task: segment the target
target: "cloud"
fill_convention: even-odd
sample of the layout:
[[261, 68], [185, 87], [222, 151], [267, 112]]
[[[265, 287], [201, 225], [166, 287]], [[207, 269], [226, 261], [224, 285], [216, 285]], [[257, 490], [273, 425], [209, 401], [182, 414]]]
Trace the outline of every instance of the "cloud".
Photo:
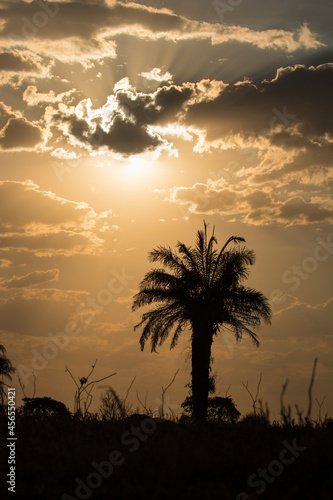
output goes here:
[[149, 94], [138, 93], [135, 88], [130, 85], [128, 78], [125, 78], [115, 84], [114, 93], [109, 96], [105, 105], [97, 109], [93, 109], [91, 99], [82, 100], [76, 107], [69, 107], [65, 105], [59, 105], [59, 111], [53, 113], [53, 121], [74, 146], [84, 146], [91, 152], [101, 149], [105, 149], [125, 157], [131, 155], [152, 151], [158, 152], [164, 149], [172, 155], [173, 151], [172, 145], [155, 130], [153, 125], [159, 123], [163, 124], [175, 119], [177, 115], [192, 92], [191, 88], [172, 86], [159, 88], [155, 93]]
[[[285, 307], [276, 314], [274, 316], [271, 329], [268, 333], [269, 338], [283, 339], [292, 337], [298, 339], [300, 338], [304, 340], [309, 339], [314, 339], [318, 340], [318, 334], [320, 331], [320, 340], [330, 339], [332, 336], [331, 320], [333, 311], [333, 297], [324, 302], [313, 305], [303, 301], [297, 300]], [[300, 329], [299, 323], [301, 317], [302, 325]]]
[[137, 124], [125, 118], [115, 114], [107, 130], [98, 125], [93, 131], [84, 119], [79, 119], [74, 115], [67, 119], [69, 126], [69, 133], [81, 143], [89, 144], [94, 149], [102, 148], [105, 146], [110, 150], [121, 155], [126, 156], [138, 154], [155, 149], [163, 144], [162, 139], [156, 134], [149, 132], [147, 127]]
[[10, 297], [0, 304], [0, 314], [2, 319], [1, 328], [6, 331], [19, 333], [25, 335], [31, 335], [35, 337], [41, 336], [45, 336], [49, 333], [63, 332], [66, 325], [71, 318], [75, 310], [79, 303], [80, 297], [76, 292], [69, 293], [65, 296], [59, 297], [56, 301], [54, 295], [40, 294], [36, 296], [22, 294], [18, 291], [14, 296]]
[[41, 103], [47, 103], [66, 102], [70, 101], [73, 97], [76, 92], [76, 88], [71, 90], [57, 94], [51, 90], [47, 93], [39, 93], [35, 85], [29, 85], [24, 92], [22, 97], [25, 102], [30, 106], [35, 106]]
[[332, 222], [333, 218], [333, 203], [329, 200], [322, 200], [306, 202], [303, 197], [299, 196], [294, 197], [279, 205], [277, 216], [278, 219], [286, 222], [293, 221], [297, 221], [297, 223], [304, 224], [321, 222], [325, 221]]
[[[207, 135], [207, 141], [231, 137], [238, 134], [244, 138], [270, 137], [281, 145], [292, 146], [291, 139], [294, 139], [294, 146], [305, 134], [309, 142], [333, 133], [332, 122], [326, 111], [333, 104], [332, 99], [331, 87], [333, 82], [333, 64], [326, 64], [316, 67], [306, 68], [303, 64], [292, 67], [280, 68], [273, 80], [264, 80], [256, 84], [250, 81], [238, 82], [232, 85], [225, 85], [214, 99], [202, 99], [200, 94], [189, 104], [185, 120], [188, 125], [199, 126], [205, 130]], [[283, 132], [279, 137], [275, 134]]]
[[44, 139], [44, 135], [42, 129], [33, 123], [28, 121], [22, 114], [20, 111], [13, 110], [13, 109], [2, 102], [0, 102], [0, 149], [5, 151], [18, 150], [34, 150]]
[[0, 71], [22, 72], [35, 73], [39, 72], [40, 68], [38, 64], [33, 60], [33, 58], [13, 51], [11, 52], [8, 51], [0, 53]]
[[[101, 253], [104, 243], [103, 235], [112, 229], [109, 223], [111, 218], [111, 210], [105, 212], [97, 213], [86, 203], [74, 202], [60, 197], [49, 191], [44, 191], [31, 181], [20, 182], [12, 181], [2, 181], [0, 185], [0, 229], [2, 244], [2, 251], [21, 251], [31, 252], [38, 256], [50, 256], [59, 255], [68, 256], [77, 254], [96, 255]], [[15, 212], [10, 208], [15, 204]]]
[[[333, 127], [326, 109], [333, 104], [331, 90], [333, 82], [333, 64], [325, 64], [317, 67], [300, 65], [279, 69], [273, 79], [255, 83], [247, 80], [233, 84], [226, 84], [220, 81], [206, 79], [196, 83], [185, 83], [181, 85], [165, 85], [151, 93], [141, 93], [131, 86], [127, 77], [119, 81], [103, 107], [93, 110], [91, 100], [84, 100], [75, 108], [61, 108], [59, 115], [65, 121], [71, 122], [70, 133], [84, 142], [96, 143], [100, 135], [100, 144], [114, 148], [113, 135], [122, 141], [122, 129], [129, 131], [129, 137], [134, 131], [132, 123], [139, 127], [138, 136], [144, 140], [145, 133], [151, 136], [148, 130], [153, 131], [155, 126], [174, 124], [201, 132], [195, 151], [203, 153], [212, 149], [247, 148], [266, 150], [271, 148], [288, 150], [293, 155], [304, 150], [316, 149], [319, 157], [321, 145], [333, 140]], [[114, 120], [115, 130], [111, 130]]]
[[5, 268], [10, 266], [11, 264], [12, 266], [12, 261], [11, 261], [8, 259], [0, 259], [0, 268]]
[[[129, 78], [124, 78], [115, 84], [113, 92], [102, 107], [93, 110], [91, 99], [84, 99], [76, 107], [59, 104], [59, 112], [53, 111], [53, 121], [72, 146], [84, 147], [89, 152], [103, 150], [124, 156], [165, 149], [171, 152], [174, 146], [167, 141], [172, 135], [188, 140], [197, 140], [193, 150], [198, 153], [206, 153], [215, 150], [239, 149], [243, 150], [250, 149], [261, 152], [257, 168], [251, 167], [251, 182], [262, 183], [273, 181], [282, 182], [282, 177], [298, 178], [301, 169], [309, 178], [315, 174], [320, 181], [315, 165], [323, 165], [322, 174], [332, 166], [330, 162], [333, 139], [332, 123], [327, 112], [328, 107], [333, 106], [331, 88], [333, 81], [333, 64], [326, 64], [316, 67], [299, 65], [279, 69], [273, 79], [255, 83], [247, 80], [233, 84], [227, 84], [221, 81], [206, 79], [196, 83], [171, 84], [165, 85], [150, 93], [138, 92], [130, 83]], [[171, 132], [178, 130], [181, 134]]]
[[43, 141], [43, 134], [40, 128], [22, 117], [23, 118], [10, 118], [7, 123], [0, 132], [0, 147], [4, 150], [32, 150]]
[[[43, 43], [45, 52], [50, 54], [51, 47], [59, 58], [75, 57], [75, 51], [70, 49], [84, 39], [86, 47], [80, 47], [92, 60], [95, 51], [108, 57], [106, 49], [109, 45], [109, 57], [115, 56], [110, 53], [115, 47], [109, 39], [123, 34], [137, 37], [146, 40], [164, 39], [176, 42], [180, 40], [209, 40], [212, 45], [234, 42], [250, 44], [264, 50], [271, 49], [289, 53], [300, 49], [313, 50], [323, 45], [305, 24], [295, 31], [287, 31], [280, 29], [256, 30], [239, 26], [228, 26], [217, 23], [200, 22], [192, 20], [166, 9], [158, 9], [134, 3], [88, 1], [79, 0], [69, 2], [49, 3], [38, 1], [25, 2], [21, 1], [3, 1], [0, 16], [4, 24], [0, 36], [17, 43], [18, 40], [32, 47], [36, 39]], [[68, 46], [63, 54], [56, 42], [64, 39]]]
[[1, 128], [8, 123], [9, 119], [15, 117], [17, 116], [10, 106], [5, 105], [3, 102], [0, 102], [0, 112]]
[[47, 271], [34, 271], [24, 276], [14, 276], [8, 280], [4, 280], [0, 281], [0, 287], [5, 288], [21, 288], [38, 285], [42, 283], [48, 282], [57, 281], [59, 276], [59, 270], [55, 268], [56, 269], [51, 269]]
[[151, 70], [152, 71], [147, 72], [143, 72], [139, 75], [148, 80], [151, 80], [159, 82], [167, 82], [172, 81], [173, 76], [171, 73], [167, 72], [163, 74], [161, 73], [162, 69], [156, 67]]
[[21, 45], [20, 49], [17, 49], [17, 44], [9, 45], [6, 51], [6, 41], [3, 45], [4, 51], [0, 52], [0, 86], [10, 85], [13, 89], [17, 89], [22, 85], [24, 81], [36, 78], [51, 78], [51, 68], [53, 64], [49, 57], [46, 58], [24, 46], [25, 44]]
[[333, 221], [333, 201], [329, 198], [308, 196], [306, 200], [303, 195], [289, 196], [280, 192], [267, 187], [265, 191], [243, 185], [236, 187], [227, 186], [223, 181], [209, 181], [205, 183], [198, 183], [190, 187], [174, 187], [166, 199], [183, 207], [191, 213], [200, 214], [217, 214], [225, 216], [230, 221], [240, 218], [243, 222], [253, 225], [265, 225], [275, 223], [286, 225], [307, 225], [313, 223]]

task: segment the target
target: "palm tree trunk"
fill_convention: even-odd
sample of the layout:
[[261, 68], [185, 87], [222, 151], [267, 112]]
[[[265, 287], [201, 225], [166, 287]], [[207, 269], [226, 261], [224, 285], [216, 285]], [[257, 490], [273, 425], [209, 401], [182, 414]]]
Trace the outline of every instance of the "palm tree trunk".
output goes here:
[[209, 384], [212, 338], [212, 329], [207, 325], [207, 321], [204, 326], [201, 320], [192, 323], [192, 384], [193, 406], [193, 416], [196, 421], [206, 421], [207, 415]]

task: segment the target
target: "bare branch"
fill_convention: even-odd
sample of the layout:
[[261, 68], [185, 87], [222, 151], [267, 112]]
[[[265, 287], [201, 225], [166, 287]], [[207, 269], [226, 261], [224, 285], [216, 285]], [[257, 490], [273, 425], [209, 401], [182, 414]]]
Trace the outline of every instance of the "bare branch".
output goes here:
[[256, 402], [259, 394], [260, 386], [262, 378], [262, 373], [261, 371], [257, 387], [257, 391], [255, 399]]
[[252, 400], [253, 404], [253, 410], [255, 415], [258, 408], [256, 406], [256, 401], [257, 403], [262, 377], [262, 373], [260, 373], [259, 382], [258, 380], [256, 396], [254, 398], [248, 387], [248, 382], [247, 380], [246, 385], [242, 380], [242, 384], [245, 388], [249, 394]]
[[307, 420], [311, 418], [312, 400], [312, 389], [315, 377], [316, 368], [318, 360], [317, 356], [314, 360], [314, 362], [312, 374], [310, 383], [308, 391], [309, 403], [307, 414], [306, 418]]
[[95, 384], [107, 379], [117, 374], [117, 372], [114, 373], [100, 379], [95, 381], [91, 381], [91, 382], [85, 385], [85, 389], [92, 384]]
[[[64, 371], [68, 372], [74, 382], [77, 389], [75, 393], [74, 408], [74, 413], [81, 413], [81, 395], [86, 392], [86, 398], [83, 402], [84, 408], [84, 413], [86, 414], [91, 404], [93, 397], [91, 394], [93, 388], [95, 384], [107, 379], [117, 374], [116, 372], [100, 379], [87, 383], [88, 379], [92, 374], [95, 368], [97, 362], [97, 358], [85, 380], [86, 381], [79, 386], [71, 372], [65, 364], [66, 370]], [[87, 389], [90, 385], [91, 387], [88, 391]]]
[[36, 392], [36, 376], [34, 372], [33, 371], [34, 383], [34, 389], [32, 398], [33, 397], [34, 399]]
[[322, 423], [321, 413], [321, 409], [323, 404], [326, 397], [325, 395], [320, 403], [317, 398], [315, 399], [317, 403], [319, 408], [318, 409], [319, 413], [318, 418], [319, 416], [319, 422]]
[[126, 395], [123, 401], [124, 406], [125, 405], [129, 392], [136, 378], [136, 376], [135, 376], [130, 385], [128, 388]]
[[[25, 385], [23, 384], [21, 379], [19, 375], [17, 375], [18, 380], [23, 394], [26, 399], [27, 397], [27, 396], [25, 392]], [[32, 374], [34, 379], [34, 388], [33, 393], [31, 397], [34, 398], [36, 393], [36, 376], [34, 372], [32, 370]], [[6, 385], [9, 387], [7, 384], [3, 384]]]
[[79, 386], [76, 381], [72, 374], [67, 366], [68, 365], [65, 365], [66, 369], [65, 372], [68, 372], [73, 380], [77, 388], [79, 389]]
[[179, 368], [175, 373], [172, 380], [171, 381], [168, 386], [165, 389], [161, 388], [164, 390], [164, 394], [170, 386], [171, 386], [175, 379], [179, 371]]
[[21, 380], [20, 376], [18, 374], [17, 376], [18, 380], [23, 394], [25, 398], [27, 397], [25, 391], [25, 387]]
[[165, 394], [168, 389], [173, 383], [179, 371], [179, 368], [175, 373], [171, 381], [167, 387], [164, 389], [162, 386], [162, 401], [161, 414], [161, 418], [164, 418], [164, 398]]
[[296, 402], [295, 406], [297, 415], [298, 415], [299, 423], [302, 424], [303, 424], [303, 415], [302, 417], [303, 411], [303, 407], [300, 411], [298, 404]]
[[88, 392], [87, 390], [87, 395], [85, 403], [84, 401], [85, 410], [85, 414], [87, 413], [91, 405], [93, 398], [91, 392], [94, 386], [93, 384]]
[[138, 388], [137, 391], [137, 398], [139, 402], [146, 412], [148, 415], [149, 411], [146, 406], [146, 401], [148, 392], [147, 394], [146, 392], [145, 404], [143, 404], [139, 397]]
[[87, 376], [87, 378], [86, 376], [87, 382], [89, 378], [92, 374], [94, 370], [97, 363], [97, 359], [96, 359], [94, 364], [92, 366], [91, 370]]
[[289, 379], [287, 378], [285, 383], [282, 385], [282, 389], [280, 397], [280, 406], [281, 410], [280, 410], [282, 418], [285, 418], [286, 414], [286, 412], [283, 400], [287, 387], [289, 383]]

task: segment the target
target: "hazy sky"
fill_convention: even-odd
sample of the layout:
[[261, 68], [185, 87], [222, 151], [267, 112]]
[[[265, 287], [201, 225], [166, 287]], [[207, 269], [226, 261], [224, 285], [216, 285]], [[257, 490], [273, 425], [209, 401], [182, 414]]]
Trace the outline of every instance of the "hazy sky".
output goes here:
[[[273, 300], [274, 314], [271, 326], [263, 326], [259, 334], [261, 345], [257, 350], [248, 339], [236, 345], [229, 334], [222, 335], [213, 343], [214, 371], [217, 375], [217, 391], [224, 396], [227, 388], [242, 412], [250, 411], [250, 400], [240, 381], [247, 381], [254, 389], [261, 371], [263, 375], [261, 394], [278, 417], [280, 390], [287, 376], [290, 380], [285, 402], [307, 408], [307, 389], [315, 356], [319, 358], [314, 395], [320, 402], [326, 394], [323, 410], [333, 415], [332, 381], [333, 349], [332, 315], [333, 203], [331, 198], [333, 137], [332, 104], [333, 73], [332, 2], [311, 0], [273, 1], [262, 0], [190, 1], [181, 0], [128, 2], [101, 0], [44, 2], [40, 1], [0, 1], [0, 153], [1, 157], [0, 206], [0, 343], [5, 345], [26, 386], [27, 397], [33, 394], [31, 369], [37, 374], [37, 395], [60, 399], [73, 409], [74, 385], [65, 371], [66, 363], [75, 376], [86, 376], [97, 357], [96, 377], [118, 372], [109, 382], [123, 397], [132, 378], [137, 376], [129, 401], [136, 407], [136, 389], [154, 409], [158, 406], [162, 387], [167, 385], [177, 369], [181, 369], [169, 393], [169, 403], [176, 413], [188, 390], [183, 386], [190, 381], [189, 332], [184, 333], [177, 347], [171, 352], [167, 341], [157, 354], [139, 350], [139, 332], [132, 331], [140, 316], [130, 311], [132, 297], [149, 266], [146, 253], [158, 244], [175, 246], [178, 240], [191, 244], [206, 219], [221, 245], [232, 235], [243, 237], [258, 257], [248, 282]], [[100, 390], [96, 387], [93, 407], [97, 408]]]

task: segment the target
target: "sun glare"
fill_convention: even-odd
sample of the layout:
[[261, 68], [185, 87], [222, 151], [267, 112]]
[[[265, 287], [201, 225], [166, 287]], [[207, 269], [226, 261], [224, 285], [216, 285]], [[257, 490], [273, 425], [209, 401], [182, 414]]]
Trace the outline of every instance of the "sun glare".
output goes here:
[[154, 169], [153, 163], [150, 159], [146, 158], [132, 158], [123, 166], [125, 178], [131, 181], [137, 182], [142, 181], [146, 181], [152, 177]]

